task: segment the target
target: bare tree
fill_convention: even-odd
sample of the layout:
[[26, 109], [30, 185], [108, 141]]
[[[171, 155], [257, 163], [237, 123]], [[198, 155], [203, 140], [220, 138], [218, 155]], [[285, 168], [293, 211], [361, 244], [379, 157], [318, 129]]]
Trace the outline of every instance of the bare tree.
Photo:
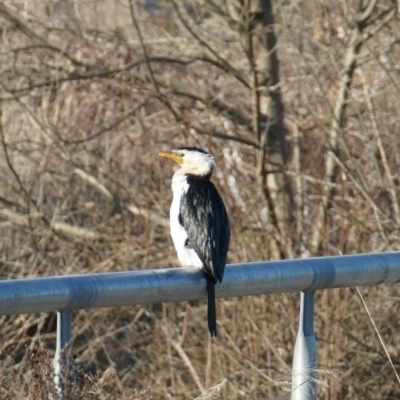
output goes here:
[[331, 126], [329, 133], [328, 151], [326, 156], [325, 169], [325, 181], [324, 194], [319, 207], [315, 230], [311, 242], [311, 249], [314, 254], [321, 254], [323, 240], [326, 236], [327, 215], [335, 190], [334, 186], [330, 185], [336, 181], [338, 167], [337, 160], [339, 156], [339, 151], [342, 142], [342, 148], [345, 141], [342, 131], [343, 118], [347, 105], [354, 72], [356, 68], [359, 54], [362, 47], [370, 38], [375, 36], [396, 14], [397, 10], [396, 6], [392, 5], [382, 11], [377, 11], [377, 1], [372, 0], [365, 2], [358, 2], [356, 15], [353, 15], [350, 7], [345, 10], [348, 19], [352, 28], [349, 38], [347, 50], [344, 55], [343, 69], [340, 75], [339, 88], [336, 101], [333, 112]]

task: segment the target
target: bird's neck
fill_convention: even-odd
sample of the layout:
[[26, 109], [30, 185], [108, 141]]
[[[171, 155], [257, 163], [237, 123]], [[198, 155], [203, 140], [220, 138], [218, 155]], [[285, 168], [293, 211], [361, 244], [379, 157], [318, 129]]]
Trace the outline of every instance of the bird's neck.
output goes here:
[[208, 179], [210, 178], [213, 171], [213, 164], [211, 163], [200, 163], [198, 164], [192, 164], [182, 165], [180, 169], [177, 172], [185, 175], [197, 177], [201, 179]]
[[200, 175], [192, 173], [186, 171], [181, 168], [182, 169], [177, 170], [173, 176], [172, 181], [172, 189], [175, 193], [175, 191], [180, 191], [184, 190], [186, 193], [190, 181], [209, 181], [211, 176], [211, 170], [208, 174], [204, 175]]
[[188, 187], [187, 180], [187, 175], [183, 173], [181, 169], [180, 169], [174, 173], [172, 180], [172, 189], [174, 193], [178, 191], [181, 192], [184, 188], [186, 192]]

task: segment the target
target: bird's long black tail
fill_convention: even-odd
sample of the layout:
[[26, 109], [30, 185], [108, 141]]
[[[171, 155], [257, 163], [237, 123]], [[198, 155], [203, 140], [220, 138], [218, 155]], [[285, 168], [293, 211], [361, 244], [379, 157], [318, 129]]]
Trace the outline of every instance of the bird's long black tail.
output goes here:
[[215, 283], [212, 277], [206, 276], [207, 280], [208, 303], [208, 307], [207, 311], [208, 317], [208, 326], [211, 336], [217, 336], [216, 310], [215, 301]]

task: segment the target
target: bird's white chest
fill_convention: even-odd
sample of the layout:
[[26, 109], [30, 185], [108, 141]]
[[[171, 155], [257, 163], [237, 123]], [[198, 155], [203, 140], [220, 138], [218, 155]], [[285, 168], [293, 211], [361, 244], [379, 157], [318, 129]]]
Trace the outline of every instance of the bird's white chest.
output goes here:
[[182, 267], [193, 267], [201, 269], [203, 268], [203, 264], [196, 253], [194, 249], [186, 248], [185, 244], [188, 237], [187, 233], [183, 226], [179, 223], [180, 208], [182, 196], [186, 194], [189, 187], [185, 175], [179, 173], [179, 171], [174, 174], [172, 181], [173, 198], [170, 210], [170, 229], [171, 235], [177, 254], [180, 263]]

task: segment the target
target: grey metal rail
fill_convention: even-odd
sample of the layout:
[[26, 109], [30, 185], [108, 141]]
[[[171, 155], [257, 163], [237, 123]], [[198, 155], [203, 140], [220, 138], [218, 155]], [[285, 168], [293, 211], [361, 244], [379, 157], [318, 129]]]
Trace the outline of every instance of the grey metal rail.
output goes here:
[[[165, 269], [108, 273], [32, 278], [0, 281], [0, 315], [53, 311], [68, 311], [80, 309], [167, 302], [201, 299], [206, 297], [206, 282], [201, 272], [186, 268], [171, 268]], [[223, 283], [215, 288], [217, 297], [230, 297], [299, 291], [313, 291], [320, 289], [400, 282], [400, 252], [383, 253], [277, 261], [231, 264], [226, 267]]]
[[[226, 267], [223, 283], [215, 288], [217, 297], [230, 297], [299, 291], [303, 292], [302, 296], [299, 331], [295, 348], [292, 399], [316, 399], [316, 343], [313, 331], [313, 322], [314, 292], [319, 289], [358, 286], [400, 282], [400, 252], [381, 253], [278, 261], [231, 264]], [[185, 268], [164, 269], [109, 273], [21, 279], [0, 281], [0, 315], [53, 311], [59, 312], [58, 336], [63, 343], [57, 343], [57, 348], [61, 349], [66, 338], [70, 337], [70, 318], [67, 313], [76, 309], [106, 307], [200, 299], [206, 298], [206, 282], [201, 272]], [[55, 358], [60, 359], [59, 349]]]

